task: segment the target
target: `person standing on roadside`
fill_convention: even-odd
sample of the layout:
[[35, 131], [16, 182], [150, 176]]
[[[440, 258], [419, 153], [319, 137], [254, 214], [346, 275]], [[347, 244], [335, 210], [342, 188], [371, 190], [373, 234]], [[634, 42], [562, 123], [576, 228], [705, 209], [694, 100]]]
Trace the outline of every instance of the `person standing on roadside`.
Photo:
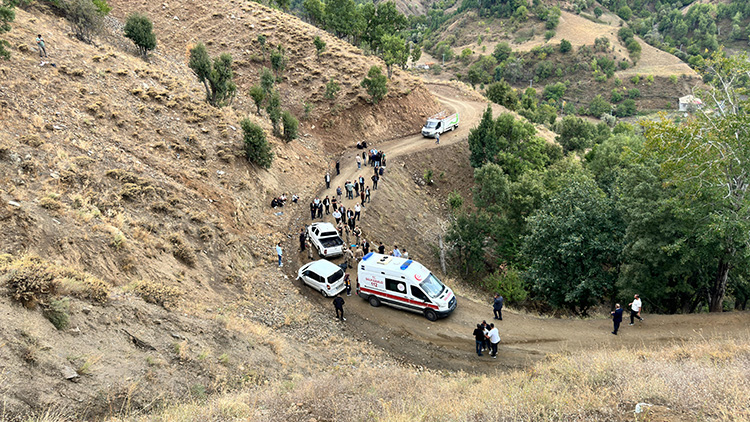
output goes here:
[[628, 305], [631, 307], [630, 316], [630, 326], [634, 325], [634, 320], [635, 318], [639, 319], [641, 323], [645, 320], [641, 317], [641, 313], [642, 303], [640, 299], [638, 294], [634, 294], [634, 300]]
[[619, 327], [622, 321], [623, 309], [621, 309], [621, 307], [619, 303], [618, 302], [615, 306], [615, 310], [611, 312], [612, 317], [613, 319], [614, 329], [611, 334], [617, 335], [618, 333]]
[[42, 57], [48, 57], [46, 50], [45, 42], [41, 34], [38, 34], [37, 39], [36, 37], [36, 42], [39, 48], [40, 59]]
[[345, 275], [344, 282], [346, 287], [347, 295], [347, 296], [351, 296], [351, 285], [350, 276], [347, 272]]
[[438, 133], [436, 133], [436, 139], [435, 144], [439, 144], [440, 138], [440, 134]]
[[342, 190], [340, 186], [338, 186], [336, 190], [336, 195], [339, 201], [340, 200], [342, 199]]
[[323, 201], [323, 204], [325, 208], [325, 214], [328, 215], [330, 214], [330, 208], [331, 202], [328, 195], [327, 194]]
[[493, 309], [494, 313], [494, 319], [501, 320], [502, 320], [502, 310], [504, 301], [503, 297], [496, 293], [494, 297]]
[[482, 351], [482, 346], [485, 339], [485, 336], [484, 331], [481, 324], [477, 324], [476, 328], [473, 333], [475, 337], [476, 345], [476, 352], [478, 356], [483, 356]]
[[344, 313], [343, 306], [345, 303], [344, 299], [339, 295], [338, 294], [334, 300], [333, 299], [333, 304], [335, 308], [336, 314], [336, 318], [337, 318], [343, 321], [347, 321], [344, 317]]
[[303, 228], [302, 227], [299, 235], [300, 251], [305, 251], [305, 249], [306, 241], [305, 243], [306, 238], [305, 229]]
[[[371, 202], [371, 194], [369, 186], [367, 186], [365, 192], [365, 198], [368, 203]], [[364, 201], [363, 202], [364, 204]]]
[[361, 188], [360, 191], [360, 201], [363, 207], [364, 207], [365, 199], [366, 196], [364, 188]]
[[330, 181], [331, 177], [329, 172], [327, 172], [325, 176], [326, 189], [329, 189], [330, 187]]
[[311, 260], [313, 259], [313, 250], [311, 242], [309, 238], [306, 238], [305, 243], [307, 250], [308, 259]]
[[354, 208], [354, 217], [353, 219], [358, 221], [360, 220], [361, 212], [361, 204], [357, 203]]
[[369, 242], [365, 239], [363, 237], [362, 242], [362, 248], [363, 252], [365, 255], [369, 253], [369, 246], [370, 248]]
[[361, 169], [361, 158], [358, 154], [356, 157], [356, 161], [358, 169]]
[[490, 355], [494, 358], [497, 358], [498, 345], [500, 341], [500, 338], [498, 330], [494, 325], [494, 323], [491, 323], [489, 332], [487, 336], [490, 342], [491, 351]]
[[282, 252], [281, 242], [280, 242], [276, 245], [275, 249], [278, 257], [278, 266], [280, 269], [283, 265], [282, 260], [283, 250]]
[[378, 253], [382, 255], [383, 254], [385, 253], [385, 247], [383, 243], [381, 241], [378, 247]]
[[337, 160], [335, 166], [336, 171], [336, 175], [340, 175], [340, 160]]
[[314, 220], [316, 215], [317, 207], [314, 201], [311, 201], [310, 205], [311, 219]]
[[378, 174], [374, 174], [371, 178], [371, 179], [373, 182], [373, 190], [377, 190], [378, 186], [379, 177]]

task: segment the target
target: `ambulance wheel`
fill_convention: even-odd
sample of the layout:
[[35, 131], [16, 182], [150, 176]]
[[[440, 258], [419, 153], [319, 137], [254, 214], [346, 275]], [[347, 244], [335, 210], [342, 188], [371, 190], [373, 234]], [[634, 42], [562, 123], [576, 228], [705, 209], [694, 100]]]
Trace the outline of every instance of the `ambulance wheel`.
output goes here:
[[424, 311], [424, 313], [425, 317], [430, 321], [436, 321], [437, 319], [438, 318], [436, 313], [431, 309], [428, 309]]
[[374, 307], [379, 307], [381, 303], [379, 299], [375, 296], [370, 296], [368, 300], [371, 306]]

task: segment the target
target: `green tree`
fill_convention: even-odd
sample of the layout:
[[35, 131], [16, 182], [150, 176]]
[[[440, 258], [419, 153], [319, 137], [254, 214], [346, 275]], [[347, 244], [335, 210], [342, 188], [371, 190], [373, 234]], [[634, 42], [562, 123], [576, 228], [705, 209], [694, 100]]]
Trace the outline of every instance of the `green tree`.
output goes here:
[[271, 51], [270, 60], [272, 69], [278, 82], [282, 81], [284, 71], [285, 71], [288, 61], [285, 48], [280, 44], [276, 48]]
[[97, 34], [102, 30], [104, 22], [103, 18], [105, 14], [100, 7], [96, 5], [90, 0], [67, 0], [62, 3], [66, 16], [73, 26], [74, 31], [77, 38], [82, 41], [88, 43], [92, 42], [92, 37]]
[[571, 42], [565, 39], [561, 39], [559, 50], [562, 53], [566, 53], [572, 50], [572, 46]]
[[713, 243], [715, 256], [712, 280], [708, 292], [710, 312], [722, 311], [730, 271], [747, 272], [750, 255], [750, 169], [750, 104], [745, 95], [740, 81], [750, 75], [750, 63], [745, 52], [727, 58], [723, 52], [717, 52], [707, 61], [706, 76], [711, 81], [710, 90], [702, 95], [704, 101], [712, 106], [713, 113], [705, 111], [694, 119], [680, 125], [670, 121], [645, 122], [646, 152], [663, 157], [661, 168], [665, 178], [677, 189], [682, 207], [701, 217], [702, 224], [696, 228], [704, 243]]
[[273, 132], [275, 136], [281, 136], [280, 128], [279, 124], [282, 116], [282, 113], [280, 101], [280, 96], [278, 92], [274, 90], [269, 94], [268, 99], [268, 103], [266, 107], [267, 113], [272, 124]]
[[246, 156], [249, 161], [258, 165], [266, 169], [270, 168], [273, 160], [273, 154], [267, 141], [265, 133], [262, 128], [248, 119], [244, 119], [239, 123], [242, 129]]
[[230, 102], [233, 98], [236, 92], [236, 86], [233, 81], [234, 74], [231, 69], [232, 62], [232, 58], [230, 54], [226, 53], [221, 54], [218, 58], [214, 58], [212, 63], [204, 44], [200, 43], [190, 50], [190, 55], [189, 66], [196, 74], [200, 82], [204, 84], [207, 96], [207, 101], [212, 105], [216, 107], [222, 107]]
[[490, 101], [503, 106], [511, 110], [516, 110], [519, 102], [516, 92], [506, 81], [502, 80], [501, 81], [490, 84], [487, 88], [485, 95]]
[[316, 54], [318, 59], [319, 59], [322, 52], [325, 51], [326, 46], [326, 42], [319, 37], [320, 36], [315, 36], [313, 42], [316, 49]]
[[261, 69], [260, 82], [260, 86], [264, 92], [266, 97], [269, 97], [270, 93], [273, 91], [275, 83], [275, 78], [272, 72], [268, 68], [264, 67]]
[[283, 138], [287, 143], [290, 142], [298, 137], [298, 133], [299, 123], [296, 117], [289, 111], [285, 110], [282, 114], [283, 132]]
[[589, 105], [589, 113], [596, 118], [600, 118], [603, 114], [612, 112], [612, 107], [610, 103], [599, 94], [592, 101]]
[[250, 97], [252, 98], [257, 109], [257, 113], [260, 117], [261, 113], [261, 107], [266, 97], [266, 91], [259, 85], [254, 85], [250, 88], [249, 93]]
[[508, 59], [512, 53], [512, 49], [507, 42], [501, 42], [496, 45], [494, 50], [493, 55], [497, 61], [497, 63], [501, 63]]
[[563, 147], [564, 151], [581, 151], [592, 146], [596, 129], [594, 125], [579, 117], [570, 115], [564, 117], [555, 127], [556, 131], [559, 135], [556, 137], [556, 141]]
[[475, 128], [470, 130], [468, 140], [470, 152], [470, 162], [473, 168], [481, 167], [488, 162], [493, 162], [499, 150], [496, 140], [495, 131], [495, 126], [490, 105], [488, 105], [483, 114], [479, 125]]
[[525, 238], [522, 250], [530, 264], [526, 276], [526, 280], [538, 297], [547, 301], [553, 306], [568, 309], [585, 315], [589, 308], [615, 295], [619, 269], [619, 255], [621, 251], [624, 233], [624, 224], [611, 200], [599, 189], [594, 181], [586, 177], [580, 177], [572, 180], [529, 218], [529, 235]]
[[388, 91], [387, 84], [387, 80], [386, 76], [382, 74], [382, 69], [378, 66], [373, 66], [369, 69], [367, 77], [365, 77], [361, 83], [361, 86], [365, 88], [368, 93], [371, 97], [371, 103], [376, 104], [384, 98]]
[[412, 63], [413, 64], [417, 63], [421, 57], [422, 51], [420, 46], [418, 45], [413, 45], [411, 49], [410, 55]]
[[267, 38], [264, 34], [259, 34], [257, 38], [263, 57], [264, 64], [266, 60], [266, 56], [267, 46], [266, 47]]
[[[0, 5], [0, 34], [10, 31], [11, 28], [10, 23], [14, 21], [15, 17], [15, 2], [2, 2]], [[5, 48], [11, 46], [5, 39], [0, 39], [0, 58], [9, 59], [10, 57], [10, 52]]]
[[601, 17], [603, 13], [603, 11], [600, 6], [596, 6], [594, 9], [594, 14], [597, 19]]
[[627, 21], [632, 17], [633, 13], [631, 9], [626, 5], [621, 7], [620, 7], [617, 12], [618, 16], [624, 20]]
[[324, 97], [327, 99], [331, 100], [335, 99], [335, 98], [340, 90], [340, 85], [332, 78], [331, 77], [327, 83], [326, 82]]
[[305, 14], [309, 23], [319, 27], [324, 24], [325, 12], [325, 5], [319, 0], [304, 0], [302, 6]]
[[128, 17], [124, 28], [125, 36], [133, 41], [138, 48], [141, 55], [145, 58], [147, 57], [149, 51], [154, 50], [156, 46], [156, 37], [153, 31], [153, 24], [147, 16], [137, 13], [133, 13]]
[[388, 78], [392, 78], [392, 66], [395, 64], [403, 66], [407, 63], [409, 53], [404, 40], [402, 37], [393, 35], [385, 34], [380, 40], [382, 51], [382, 57], [386, 65]]
[[358, 32], [357, 23], [358, 25], [358, 17], [357, 8], [354, 0], [329, 0], [325, 5], [325, 25], [327, 30], [331, 31], [338, 37], [343, 39], [350, 38]]

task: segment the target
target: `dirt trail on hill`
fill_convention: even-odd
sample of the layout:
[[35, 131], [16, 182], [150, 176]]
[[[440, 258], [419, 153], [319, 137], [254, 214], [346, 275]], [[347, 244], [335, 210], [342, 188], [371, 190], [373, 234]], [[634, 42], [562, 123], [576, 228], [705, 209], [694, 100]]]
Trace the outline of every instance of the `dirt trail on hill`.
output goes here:
[[[344, 296], [347, 321], [343, 323], [335, 321], [331, 300], [296, 281], [301, 294], [321, 306], [324, 312], [330, 312], [331, 324], [338, 324], [347, 337], [368, 341], [392, 355], [394, 359], [410, 364], [438, 370], [460, 370], [473, 373], [492, 373], [498, 370], [524, 367], [553, 353], [574, 353], [579, 350], [657, 347], [671, 343], [703, 338], [750, 336], [750, 313], [679, 315], [656, 315], [644, 314], [645, 322], [629, 327], [627, 317], [618, 336], [613, 336], [611, 319], [601, 316], [586, 320], [540, 317], [507, 309], [503, 311], [504, 321], [493, 321], [490, 296], [481, 301], [457, 293], [458, 303], [456, 311], [447, 318], [432, 323], [421, 315], [398, 310], [385, 306], [374, 308], [353, 293], [351, 297]], [[431, 139], [425, 139], [419, 134], [382, 142], [372, 146], [386, 153], [387, 163], [397, 157], [467, 141], [469, 131], [478, 124], [486, 103], [467, 96], [451, 86], [428, 84], [429, 88], [448, 110], [462, 113], [459, 129], [442, 135], [439, 146]], [[498, 359], [493, 359], [486, 353], [481, 357], [476, 356], [472, 331], [481, 320], [497, 323], [501, 337]], [[335, 187], [362, 174], [369, 185], [373, 167], [365, 166], [358, 170], [354, 156], [362, 152], [353, 148], [342, 153], [340, 176], [332, 175], [331, 189], [320, 191], [321, 198], [327, 195], [335, 195]], [[296, 263], [288, 270], [290, 277], [296, 277], [296, 270], [306, 259], [306, 254], [296, 252]], [[379, 189], [389, 189], [387, 171]], [[308, 222], [307, 204], [302, 203], [302, 214]], [[343, 199], [346, 208], [354, 207], [354, 201]], [[356, 269], [350, 269], [351, 279], [356, 283]], [[372, 191], [372, 201], [378, 201], [378, 191]], [[367, 219], [367, 208], [363, 208], [362, 218]], [[332, 221], [331, 216], [326, 216], [325, 221]]]

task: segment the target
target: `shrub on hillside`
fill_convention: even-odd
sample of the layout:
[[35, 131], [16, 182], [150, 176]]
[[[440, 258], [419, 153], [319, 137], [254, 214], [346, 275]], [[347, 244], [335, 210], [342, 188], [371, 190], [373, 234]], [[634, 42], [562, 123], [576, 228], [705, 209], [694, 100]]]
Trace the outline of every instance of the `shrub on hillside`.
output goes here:
[[54, 275], [44, 264], [41, 259], [33, 257], [28, 257], [24, 259], [16, 262], [10, 268], [10, 273], [6, 283], [10, 297], [14, 300], [29, 308], [34, 308], [38, 302], [42, 301], [49, 295], [55, 293]]
[[194, 267], [196, 262], [195, 254], [188, 244], [186, 244], [182, 237], [178, 234], [172, 234], [169, 238], [169, 240], [172, 245], [172, 250], [173, 256], [177, 259], [190, 267]]
[[321, 54], [325, 49], [326, 47], [326, 42], [319, 37], [320, 36], [315, 36], [313, 42], [316, 49], [316, 54], [319, 59]]
[[505, 304], [515, 304], [526, 300], [528, 293], [519, 271], [507, 264], [501, 264], [497, 271], [484, 278], [483, 283], [485, 287], [496, 292], [502, 296]]
[[274, 90], [270, 94], [268, 98], [268, 103], [266, 107], [267, 112], [271, 121], [272, 125], [273, 132], [275, 136], [281, 136], [279, 122], [280, 124], [282, 109], [281, 111], [280, 96], [278, 92]]
[[262, 128], [248, 119], [244, 119], [240, 123], [243, 133], [243, 138], [246, 156], [249, 161], [258, 165], [263, 168], [267, 169], [271, 166], [273, 159], [273, 154], [267, 141], [265, 133]]
[[236, 86], [233, 81], [234, 74], [231, 68], [232, 64], [232, 58], [230, 54], [224, 53], [212, 61], [203, 43], [200, 43], [190, 50], [190, 54], [189, 67], [194, 71], [200, 82], [204, 84], [208, 102], [215, 107], [222, 107], [231, 102], [236, 92]]
[[566, 53], [572, 50], [572, 46], [571, 42], [565, 39], [562, 39], [560, 44], [559, 51], [562, 53]]
[[44, 309], [43, 314], [53, 325], [58, 330], [64, 330], [68, 328], [70, 324], [69, 304], [70, 300], [69, 298], [61, 298], [56, 300], [52, 300], [49, 305]]
[[286, 54], [286, 50], [280, 43], [275, 50], [273, 49], [270, 56], [271, 66], [276, 78], [276, 81], [279, 82], [283, 79], [283, 74], [286, 68], [288, 61]]
[[76, 37], [82, 41], [90, 43], [93, 36], [101, 31], [104, 23], [103, 18], [109, 11], [109, 6], [104, 2], [100, 1], [98, 6], [90, 0], [64, 0], [62, 4], [66, 16], [71, 23]]
[[333, 100], [336, 96], [340, 90], [340, 85], [332, 78], [331, 77], [327, 83], [326, 82], [324, 97], [327, 99]]
[[156, 48], [156, 37], [153, 31], [153, 24], [147, 16], [137, 13], [133, 13], [128, 17], [124, 28], [125, 36], [133, 41], [138, 48], [140, 53], [145, 59], [150, 51]]
[[369, 70], [367, 75], [361, 83], [361, 86], [365, 88], [368, 93], [371, 97], [371, 103], [376, 104], [384, 98], [388, 91], [387, 84], [387, 80], [386, 76], [382, 74], [382, 69], [378, 66], [372, 66]]
[[286, 109], [282, 114], [283, 134], [283, 138], [287, 143], [297, 138], [298, 134], [299, 122], [293, 114]]
[[485, 93], [486, 97], [491, 101], [495, 103], [506, 107], [511, 110], [516, 110], [519, 102], [518, 97], [515, 91], [506, 81], [502, 80], [503, 81], [496, 82], [489, 85]]
[[[15, 9], [14, 11], [15, 4], [12, 2], [4, 2], [0, 4], [0, 34], [10, 31], [11, 27], [9, 23], [14, 21], [15, 17]], [[0, 39], [0, 58], [9, 59], [10, 57], [10, 52], [5, 48], [11, 46], [6, 40]]]
[[168, 286], [159, 282], [142, 280], [133, 284], [132, 288], [134, 293], [141, 297], [146, 302], [159, 305], [165, 308], [176, 305], [179, 298], [182, 294], [181, 290], [175, 287]]
[[261, 113], [261, 107], [266, 97], [266, 93], [260, 85], [253, 85], [249, 91], [249, 95], [253, 100], [257, 110], [257, 113], [260, 117]]

